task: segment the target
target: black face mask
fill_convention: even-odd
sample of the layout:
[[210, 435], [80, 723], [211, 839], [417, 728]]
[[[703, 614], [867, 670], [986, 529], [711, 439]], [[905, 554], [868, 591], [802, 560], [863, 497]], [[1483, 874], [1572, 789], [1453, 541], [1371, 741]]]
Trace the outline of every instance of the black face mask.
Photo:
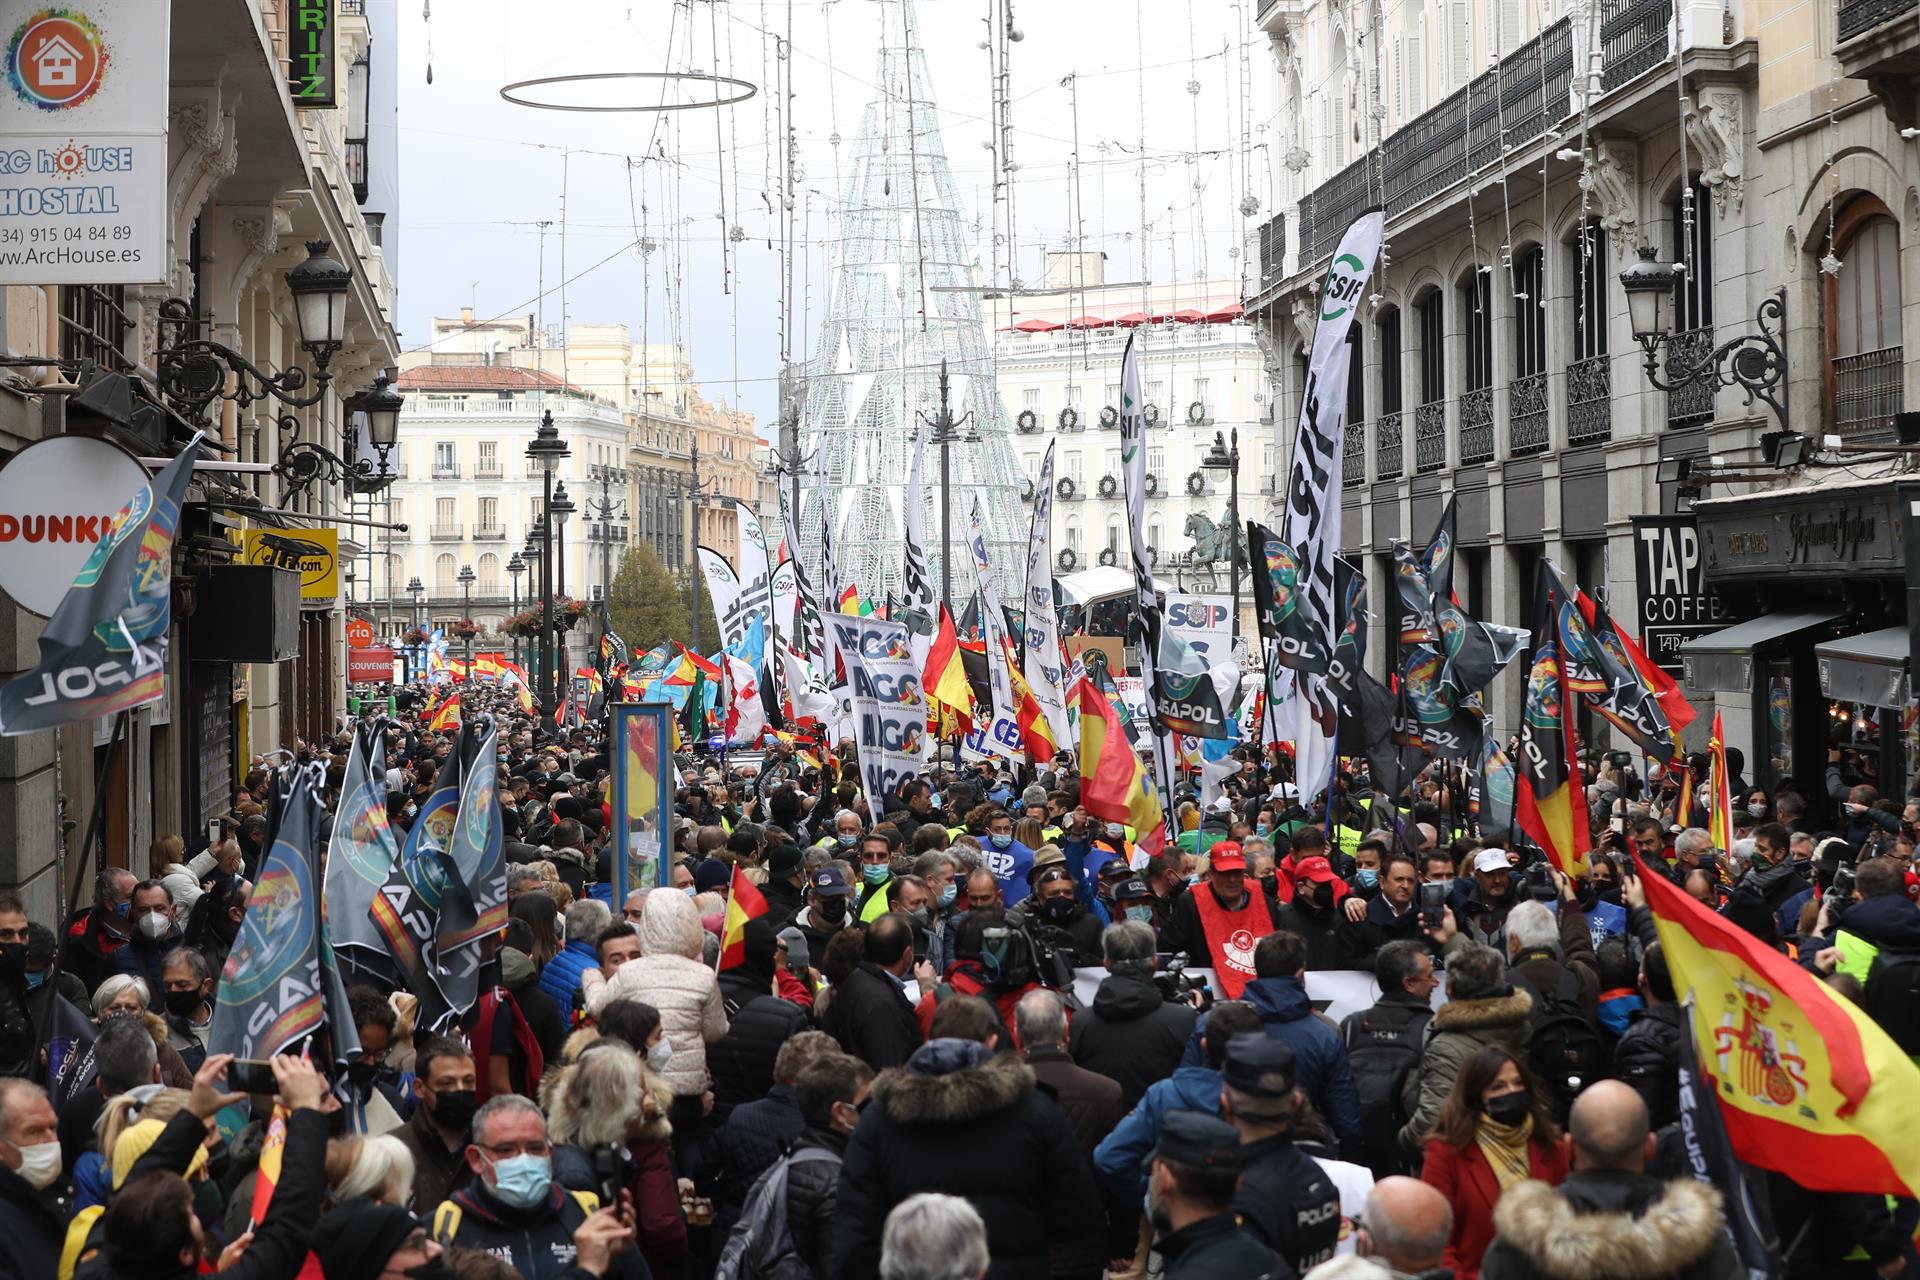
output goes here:
[[1058, 925], [1065, 924], [1073, 919], [1078, 905], [1074, 898], [1050, 898], [1041, 904], [1041, 912], [1044, 919], [1051, 923]]
[[435, 1094], [430, 1110], [432, 1119], [442, 1129], [463, 1131], [469, 1128], [477, 1106], [477, 1096], [475, 1090], [451, 1090]]
[[179, 1019], [190, 1020], [199, 1010], [204, 1000], [198, 989], [190, 989], [185, 991], [168, 991], [165, 996], [165, 1006], [169, 1014]]
[[1594, 892], [1599, 901], [1609, 903], [1617, 906], [1622, 904], [1621, 887], [1611, 882], [1607, 882], [1598, 886]]
[[1269, 897], [1277, 895], [1278, 885], [1278, 874], [1269, 874], [1259, 877], [1259, 882], [1264, 893]]
[[823, 921], [834, 924], [838, 924], [845, 920], [847, 912], [847, 901], [842, 897], [830, 897], [822, 900], [819, 906], [819, 915]]
[[356, 1089], [363, 1093], [370, 1089], [376, 1078], [379, 1069], [378, 1064], [360, 1060], [356, 1060], [348, 1063], [346, 1070], [347, 1077]]
[[1516, 1126], [1522, 1123], [1530, 1112], [1532, 1103], [1530, 1094], [1524, 1091], [1502, 1095], [1484, 1104], [1488, 1118], [1502, 1125]]

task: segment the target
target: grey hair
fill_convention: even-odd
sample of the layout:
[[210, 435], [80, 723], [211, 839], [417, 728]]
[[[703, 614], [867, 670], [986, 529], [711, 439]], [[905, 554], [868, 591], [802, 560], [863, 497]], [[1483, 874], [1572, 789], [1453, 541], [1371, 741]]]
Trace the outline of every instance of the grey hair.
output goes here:
[[1018, 1001], [1015, 1012], [1015, 1029], [1022, 1046], [1056, 1046], [1064, 1044], [1067, 1030], [1065, 1014], [1060, 997], [1050, 990], [1040, 988], [1029, 992]]
[[541, 1119], [543, 1131], [546, 1123], [545, 1117], [536, 1103], [523, 1095], [512, 1093], [494, 1095], [475, 1112], [471, 1125], [471, 1144], [484, 1147], [486, 1143], [486, 1129], [491, 1120], [498, 1116], [515, 1113], [529, 1113]]
[[157, 1047], [145, 1017], [112, 1017], [102, 1026], [93, 1046], [99, 1078], [104, 1084], [110, 1095], [123, 1093], [138, 1086], [154, 1082], [157, 1059]]
[[924, 879], [943, 870], [951, 873], [955, 868], [955, 862], [946, 852], [938, 850], [930, 850], [917, 856], [912, 862], [912, 873]]
[[1143, 921], [1125, 920], [1108, 926], [1101, 935], [1103, 957], [1107, 968], [1111, 971], [1118, 964], [1129, 962], [1151, 962], [1157, 950], [1157, 939], [1152, 926]]
[[566, 941], [585, 940], [592, 941], [611, 921], [610, 907], [596, 899], [584, 898], [569, 904], [566, 913]]
[[537, 885], [542, 881], [539, 872], [529, 865], [525, 864], [515, 864], [508, 869], [507, 880], [509, 890], [530, 883]]
[[1707, 830], [1696, 827], [1690, 827], [1685, 829], [1676, 837], [1674, 847], [1676, 855], [1704, 852], [1712, 848], [1712, 837]]
[[843, 818], [853, 818], [856, 824], [864, 826], [859, 815], [850, 809], [842, 808], [835, 813], [831, 822], [836, 831]]
[[1505, 923], [1505, 934], [1511, 954], [1526, 950], [1546, 950], [1558, 957], [1561, 953], [1558, 921], [1545, 905], [1537, 901], [1525, 900], [1512, 906]]
[[115, 973], [104, 979], [94, 993], [92, 1000], [92, 1011], [97, 1019], [113, 1000], [130, 987], [136, 990], [142, 1010], [151, 1008], [151, 991], [144, 979], [123, 973]]
[[187, 966], [193, 972], [196, 983], [205, 983], [212, 975], [211, 967], [204, 953], [195, 947], [185, 946], [178, 946], [167, 952], [163, 958], [162, 970], [177, 963]]
[[1416, 1233], [1408, 1230], [1392, 1216], [1386, 1200], [1375, 1191], [1370, 1191], [1363, 1212], [1365, 1226], [1373, 1247], [1371, 1252], [1387, 1258], [1412, 1260], [1441, 1259], [1450, 1238], [1453, 1217], [1451, 1203], [1443, 1203], [1434, 1229], [1424, 1233]]
[[13, 1142], [11, 1123], [14, 1094], [24, 1091], [31, 1091], [44, 1100], [48, 1096], [43, 1088], [27, 1080], [16, 1077], [0, 1077], [0, 1136], [16, 1147], [21, 1145]]
[[1449, 1000], [1479, 999], [1498, 994], [1507, 984], [1505, 958], [1493, 948], [1479, 944], [1470, 944], [1448, 958], [1445, 970]]
[[554, 1112], [550, 1137], [553, 1142], [588, 1147], [624, 1144], [642, 1116], [643, 1076], [638, 1056], [624, 1042], [605, 1038], [588, 1046], [566, 1072], [559, 1097], [552, 1106]]
[[977, 1280], [989, 1263], [986, 1228], [978, 1212], [964, 1198], [937, 1193], [920, 1193], [907, 1198], [887, 1215], [883, 1233], [880, 1273], [882, 1280]]

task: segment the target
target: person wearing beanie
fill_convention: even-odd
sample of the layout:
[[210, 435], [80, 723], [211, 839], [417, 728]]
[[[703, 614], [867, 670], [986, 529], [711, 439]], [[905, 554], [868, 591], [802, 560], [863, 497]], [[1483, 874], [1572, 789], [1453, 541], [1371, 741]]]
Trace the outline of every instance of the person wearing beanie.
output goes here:
[[694, 890], [696, 895], [709, 892], [725, 894], [729, 891], [732, 880], [732, 869], [726, 862], [710, 857], [698, 862], [694, 869]]
[[766, 919], [778, 929], [789, 927], [805, 903], [806, 881], [803, 851], [800, 846], [789, 841], [784, 841], [772, 848], [767, 857], [768, 880], [760, 888], [768, 907]]
[[311, 1250], [325, 1280], [358, 1280], [362, 1277], [404, 1276], [415, 1267], [430, 1267], [444, 1253], [441, 1245], [429, 1237], [424, 1227], [402, 1207], [380, 1204], [362, 1196], [345, 1200], [322, 1220], [322, 1229], [316, 1231]]

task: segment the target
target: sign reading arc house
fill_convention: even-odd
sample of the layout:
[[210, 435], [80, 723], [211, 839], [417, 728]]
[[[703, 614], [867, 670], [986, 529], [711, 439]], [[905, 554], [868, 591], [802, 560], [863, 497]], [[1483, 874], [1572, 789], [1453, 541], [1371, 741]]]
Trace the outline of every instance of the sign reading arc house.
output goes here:
[[339, 591], [338, 560], [338, 529], [316, 528], [282, 530], [254, 528], [243, 532], [243, 559], [246, 564], [267, 566], [295, 571], [301, 575], [301, 607], [331, 607], [337, 603]]
[[149, 480], [147, 471], [132, 453], [103, 439], [69, 434], [44, 438], [19, 451], [0, 468], [0, 588], [24, 609], [47, 618], [54, 613], [97, 543], [110, 531], [116, 511]]

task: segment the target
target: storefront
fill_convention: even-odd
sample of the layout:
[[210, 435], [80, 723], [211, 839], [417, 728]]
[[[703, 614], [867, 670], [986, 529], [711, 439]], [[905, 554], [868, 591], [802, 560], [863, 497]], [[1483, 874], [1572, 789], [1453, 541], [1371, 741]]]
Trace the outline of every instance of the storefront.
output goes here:
[[1840, 751], [1843, 775], [1900, 795], [1920, 764], [1910, 747], [1904, 503], [1892, 478], [1825, 472], [1788, 489], [1694, 502], [1707, 584], [1748, 620], [1686, 641], [1679, 646], [1686, 691], [1729, 707], [1728, 737], [1745, 752], [1749, 782], [1767, 788], [1792, 778], [1817, 815], [1826, 810], [1825, 771], [1834, 751]]

